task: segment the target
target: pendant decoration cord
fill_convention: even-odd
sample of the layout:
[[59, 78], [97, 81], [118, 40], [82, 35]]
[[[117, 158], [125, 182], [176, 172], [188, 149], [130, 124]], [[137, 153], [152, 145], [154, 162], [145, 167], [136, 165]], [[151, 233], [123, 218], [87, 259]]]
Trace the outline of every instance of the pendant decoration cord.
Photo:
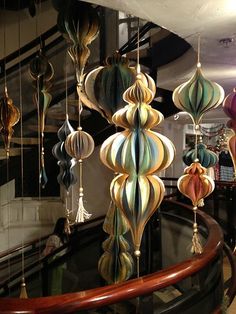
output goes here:
[[[4, 61], [4, 88], [2, 97], [0, 99], [0, 132], [2, 135], [5, 147], [6, 154], [6, 158], [9, 159], [10, 155], [10, 144], [13, 133], [14, 133], [13, 126], [18, 123], [18, 122], [20, 118], [20, 112], [18, 108], [14, 105], [12, 99], [9, 97], [8, 92], [7, 85], [6, 64], [6, 15], [4, 18], [3, 28], [4, 26], [3, 33], [3, 39]], [[5, 8], [5, 0], [4, 1], [4, 10]]]
[[59, 142], [55, 144], [52, 150], [52, 154], [58, 161], [57, 163], [60, 169], [57, 179], [58, 183], [64, 188], [66, 192], [65, 201], [65, 216], [67, 219], [67, 224], [68, 228], [67, 232], [70, 233], [71, 220], [70, 216], [72, 211], [68, 207], [68, 202], [71, 188], [77, 181], [76, 177], [74, 173], [74, 168], [75, 162], [73, 158], [69, 155], [67, 153], [65, 149], [65, 141], [68, 135], [75, 131], [74, 130], [69, 121], [68, 106], [68, 87], [67, 64], [67, 59], [66, 57], [65, 72], [65, 113], [66, 113], [64, 122], [60, 129], [58, 130], [57, 135], [59, 139]]
[[163, 119], [163, 115], [149, 105], [153, 99], [155, 94], [155, 85], [152, 79], [146, 75], [150, 79], [145, 81], [141, 73], [136, 76], [136, 81], [131, 87], [127, 89], [123, 96], [128, 105], [115, 113], [112, 118], [114, 124], [125, 129], [124, 131], [116, 133], [107, 139], [101, 146], [100, 155], [101, 161], [109, 168], [118, 174], [113, 180], [110, 187], [111, 197], [116, 206], [121, 210], [127, 221], [130, 228], [136, 258], [140, 256], [140, 246], [144, 228], [149, 219], [159, 206], [164, 196], [165, 187], [162, 181], [153, 173], [167, 168], [172, 163], [175, 153], [174, 147], [170, 140], [161, 134], [150, 130], [153, 127], [159, 124]]
[[197, 64], [195, 73], [190, 80], [182, 84], [175, 89], [172, 96], [175, 106], [181, 110], [187, 112], [190, 116], [193, 122], [195, 131], [195, 146], [193, 151], [187, 153], [190, 159], [192, 158], [193, 160], [189, 167], [185, 168], [184, 173], [178, 180], [177, 184], [179, 191], [191, 200], [193, 205], [193, 211], [194, 215], [191, 253], [198, 254], [202, 253], [203, 249], [200, 241], [197, 222], [197, 210], [199, 206], [204, 206], [204, 198], [208, 196], [214, 189], [214, 182], [206, 173], [207, 169], [202, 165], [209, 166], [218, 160], [212, 153], [208, 152], [204, 144], [197, 142], [197, 135], [203, 115], [210, 110], [219, 106], [222, 102], [224, 98], [224, 91], [222, 87], [216, 83], [206, 79], [203, 74], [201, 69], [200, 54], [200, 34], [198, 38]]
[[84, 190], [82, 184], [82, 163], [84, 159], [90, 156], [94, 149], [94, 142], [92, 136], [82, 130], [81, 124], [82, 102], [80, 98], [80, 91], [83, 87], [84, 71], [90, 52], [88, 45], [97, 37], [99, 30], [99, 24], [97, 12], [90, 4], [76, 1], [77, 0], [69, 0], [56, 6], [58, 13], [58, 26], [59, 30], [65, 38], [69, 45], [68, 49], [68, 53], [74, 64], [75, 72], [77, 83], [77, 92], [79, 97], [78, 104], [78, 126], [77, 131], [75, 131], [68, 136], [65, 142], [65, 148], [67, 153], [79, 163], [79, 169], [80, 173], [79, 178], [79, 193], [78, 208], [75, 220], [75, 222], [82, 222], [90, 217], [90, 216], [84, 207]]
[[[21, 118], [20, 123], [20, 140], [21, 162], [21, 213], [22, 223], [24, 220], [24, 160], [23, 139], [23, 122]], [[18, 37], [19, 43], [18, 41], [19, 51], [19, 100], [20, 110], [21, 116], [23, 116], [23, 112], [22, 93], [22, 82], [21, 61], [21, 25], [20, 12], [19, 10], [18, 21]], [[21, 257], [22, 275], [22, 279], [20, 289], [20, 294], [19, 298], [28, 298], [28, 297], [25, 280], [25, 263], [24, 258], [25, 260], [24, 249], [24, 230], [22, 230], [22, 248]], [[18, 0], [18, 4], [20, 8], [20, 0]]]
[[33, 96], [33, 100], [37, 108], [38, 116], [38, 125], [39, 147], [39, 185], [44, 189], [48, 180], [45, 167], [45, 161], [44, 140], [45, 120], [48, 109], [52, 99], [52, 97], [49, 91], [52, 85], [51, 81], [54, 75], [54, 70], [52, 65], [45, 56], [41, 46], [39, 51], [35, 58], [30, 62], [30, 74], [33, 80], [34, 80], [33, 85], [36, 91]]
[[108, 284], [119, 283], [129, 279], [133, 273], [134, 269], [134, 265], [133, 258], [129, 252], [131, 247], [123, 235], [129, 231], [129, 226], [127, 222], [120, 209], [111, 201], [110, 205], [103, 224], [103, 230], [110, 236], [103, 242], [102, 247], [104, 251], [99, 260], [98, 267], [99, 272], [102, 277], [106, 280]]

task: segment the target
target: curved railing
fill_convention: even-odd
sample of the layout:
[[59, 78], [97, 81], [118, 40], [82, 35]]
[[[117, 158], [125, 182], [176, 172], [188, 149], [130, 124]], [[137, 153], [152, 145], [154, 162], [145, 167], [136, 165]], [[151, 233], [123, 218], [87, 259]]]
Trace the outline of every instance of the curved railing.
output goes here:
[[[60, 313], [72, 313], [84, 309], [90, 309], [100, 307], [151, 293], [162, 288], [172, 285], [196, 273], [205, 267], [218, 256], [222, 253], [223, 243], [223, 236], [220, 227], [214, 220], [200, 210], [198, 214], [198, 219], [201, 220], [208, 230], [208, 237], [202, 254], [194, 256], [182, 262], [157, 272], [135, 279], [130, 280], [126, 282], [93, 289], [80, 292], [61, 295], [51, 297], [28, 299], [16, 299], [8, 298], [0, 300], [0, 313]], [[191, 207], [182, 204], [174, 201], [166, 201], [175, 206], [181, 206], [187, 210], [191, 210]]]

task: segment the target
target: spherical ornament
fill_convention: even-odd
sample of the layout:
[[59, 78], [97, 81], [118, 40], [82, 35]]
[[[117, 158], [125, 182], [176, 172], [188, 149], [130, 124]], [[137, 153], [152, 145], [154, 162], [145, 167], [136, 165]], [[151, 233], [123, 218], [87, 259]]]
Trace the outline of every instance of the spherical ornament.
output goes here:
[[72, 157], [79, 161], [84, 159], [90, 156], [92, 153], [94, 149], [94, 141], [90, 134], [84, 131], [80, 130], [71, 133], [67, 138], [65, 142], [65, 148], [67, 153]]

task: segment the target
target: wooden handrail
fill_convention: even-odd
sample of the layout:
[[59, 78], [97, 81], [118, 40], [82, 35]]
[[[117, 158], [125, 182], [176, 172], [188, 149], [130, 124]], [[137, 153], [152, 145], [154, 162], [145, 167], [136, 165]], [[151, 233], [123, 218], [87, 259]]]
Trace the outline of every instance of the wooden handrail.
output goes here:
[[[152, 293], [152, 292], [176, 283], [187, 277], [191, 276], [206, 266], [222, 251], [223, 243], [223, 234], [218, 224], [211, 217], [199, 210], [198, 216], [205, 224], [209, 232], [208, 238], [202, 254], [196, 255], [189, 259], [160, 271], [156, 272], [152, 274], [135, 279], [126, 282], [93, 289], [80, 292], [42, 298], [26, 299], [20, 299], [6, 298], [0, 300], [0, 313], [25, 313], [29, 314], [38, 313], [46, 313], [50, 314], [57, 313], [72, 313], [79, 310], [95, 308], [111, 304], [136, 297], [142, 295]], [[175, 201], [166, 201], [179, 206], [179, 205], [188, 210], [192, 210], [191, 207]]]
[[229, 305], [231, 304], [236, 294], [236, 258], [233, 254], [231, 250], [228, 246], [229, 245], [224, 244], [224, 251], [229, 261], [231, 269], [231, 273], [230, 284], [228, 289], [226, 293], [226, 295], [228, 298]]

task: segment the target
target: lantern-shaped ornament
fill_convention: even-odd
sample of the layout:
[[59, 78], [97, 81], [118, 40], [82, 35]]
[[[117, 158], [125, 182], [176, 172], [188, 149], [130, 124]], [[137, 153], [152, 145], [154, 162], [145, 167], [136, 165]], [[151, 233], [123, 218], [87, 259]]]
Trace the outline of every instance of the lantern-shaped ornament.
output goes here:
[[95, 8], [93, 8], [91, 4], [74, 0], [68, 0], [65, 2], [59, 2], [56, 8], [59, 12], [57, 22], [58, 28], [59, 30], [65, 38], [69, 45], [68, 52], [75, 66], [76, 76], [78, 84], [82, 84], [85, 65], [89, 57], [90, 53], [88, 46], [97, 36], [99, 32], [99, 22], [98, 15]]
[[67, 153], [77, 161], [79, 162], [79, 198], [78, 209], [76, 217], [75, 222], [84, 222], [85, 219], [89, 219], [91, 215], [91, 214], [88, 213], [84, 207], [83, 198], [84, 195], [83, 190], [83, 175], [82, 171], [83, 167], [82, 166], [83, 160], [91, 155], [94, 149], [94, 142], [92, 137], [88, 133], [83, 131], [81, 127], [79, 127], [77, 131], [72, 132], [67, 138], [65, 142], [65, 148]]
[[10, 155], [10, 142], [12, 137], [13, 131], [13, 126], [19, 121], [20, 117], [20, 113], [19, 109], [15, 106], [14, 105], [12, 100], [8, 95], [7, 86], [5, 86], [3, 95], [0, 99], [0, 133], [2, 134], [5, 146], [6, 154], [6, 158], [8, 159]]
[[70, 155], [68, 155], [65, 149], [65, 141], [68, 135], [75, 131], [74, 130], [70, 124], [68, 118], [68, 114], [65, 121], [62, 126], [58, 131], [58, 137], [60, 141], [56, 144], [54, 146], [52, 150], [52, 152], [54, 156], [58, 161], [57, 163], [60, 168], [60, 172], [57, 177], [57, 180], [59, 184], [64, 186], [66, 190], [66, 204], [65, 215], [67, 219], [68, 224], [68, 233], [70, 233], [70, 214], [71, 212], [68, 207], [69, 190], [70, 186], [76, 183], [76, 178], [73, 171], [73, 168], [76, 162], [75, 161]]
[[173, 95], [173, 101], [176, 107], [183, 111], [187, 112], [190, 116], [196, 128], [198, 128], [202, 118], [203, 114], [210, 110], [219, 106], [222, 102], [224, 98], [224, 90], [220, 85], [205, 78], [202, 72], [201, 68], [201, 64], [198, 62], [196, 71], [190, 80], [180, 85], [174, 90]]
[[179, 179], [177, 183], [178, 188], [180, 192], [191, 200], [193, 205], [194, 218], [193, 229], [192, 247], [191, 250], [192, 253], [202, 253], [202, 246], [199, 238], [198, 231], [198, 227], [196, 219], [197, 210], [203, 199], [209, 195], [214, 189], [214, 181], [210, 177], [206, 175], [206, 168], [202, 167], [200, 163], [197, 160], [184, 170], [184, 174]]
[[196, 157], [196, 150], [197, 152], [197, 157], [201, 165], [206, 168], [214, 167], [217, 163], [218, 161], [218, 157], [216, 153], [207, 149], [206, 145], [202, 143], [198, 143], [196, 149], [194, 148], [188, 151], [184, 154], [183, 159], [184, 163], [189, 166], [190, 165], [195, 161]]
[[104, 253], [99, 260], [98, 269], [102, 277], [110, 284], [114, 283], [118, 283], [129, 279], [133, 272], [133, 261], [132, 257], [128, 251], [129, 249], [129, 245], [123, 235], [130, 229], [121, 211], [115, 206], [114, 202], [111, 202], [110, 207], [107, 213], [103, 226], [103, 230], [110, 235], [109, 238], [104, 241], [103, 244]]
[[[101, 148], [100, 155], [102, 162], [107, 166], [116, 172], [120, 173], [113, 180], [110, 187], [112, 199], [117, 207], [121, 209], [129, 224], [134, 246], [135, 254], [138, 260], [141, 253], [140, 250], [141, 241], [144, 228], [149, 219], [159, 206], [164, 196], [164, 183], [153, 173], [166, 168], [170, 165], [174, 157], [175, 150], [170, 140], [162, 135], [149, 129], [162, 121], [163, 117], [161, 113], [151, 107], [149, 104], [154, 98], [154, 93], [143, 83], [142, 76], [138, 74], [135, 82], [124, 94], [124, 100], [129, 104], [115, 113], [112, 119], [115, 125], [125, 128], [124, 131], [114, 134], [104, 142]], [[138, 268], [136, 273], [140, 274]]]
[[[85, 79], [84, 88], [77, 88], [79, 94], [83, 104], [91, 109], [98, 111], [109, 123], [113, 123], [112, 118], [113, 114], [118, 110], [124, 107], [126, 103], [122, 97], [123, 93], [134, 83], [136, 75], [136, 69], [130, 66], [127, 58], [122, 57], [116, 52], [113, 56], [106, 59], [106, 65], [98, 67], [87, 74]], [[151, 91], [155, 93], [156, 88], [151, 78], [147, 74], [139, 73], [145, 86], [151, 89]]]
[[63, 185], [67, 191], [69, 190], [70, 186], [76, 183], [76, 178], [74, 174], [72, 169], [75, 164], [75, 162], [73, 158], [69, 155], [67, 153], [65, 149], [65, 141], [68, 135], [75, 131], [74, 130], [70, 124], [67, 115], [67, 117], [61, 128], [58, 131], [58, 137], [60, 141], [56, 144], [54, 146], [52, 152], [54, 156], [58, 161], [58, 165], [60, 168], [60, 172], [57, 178], [59, 184]]

